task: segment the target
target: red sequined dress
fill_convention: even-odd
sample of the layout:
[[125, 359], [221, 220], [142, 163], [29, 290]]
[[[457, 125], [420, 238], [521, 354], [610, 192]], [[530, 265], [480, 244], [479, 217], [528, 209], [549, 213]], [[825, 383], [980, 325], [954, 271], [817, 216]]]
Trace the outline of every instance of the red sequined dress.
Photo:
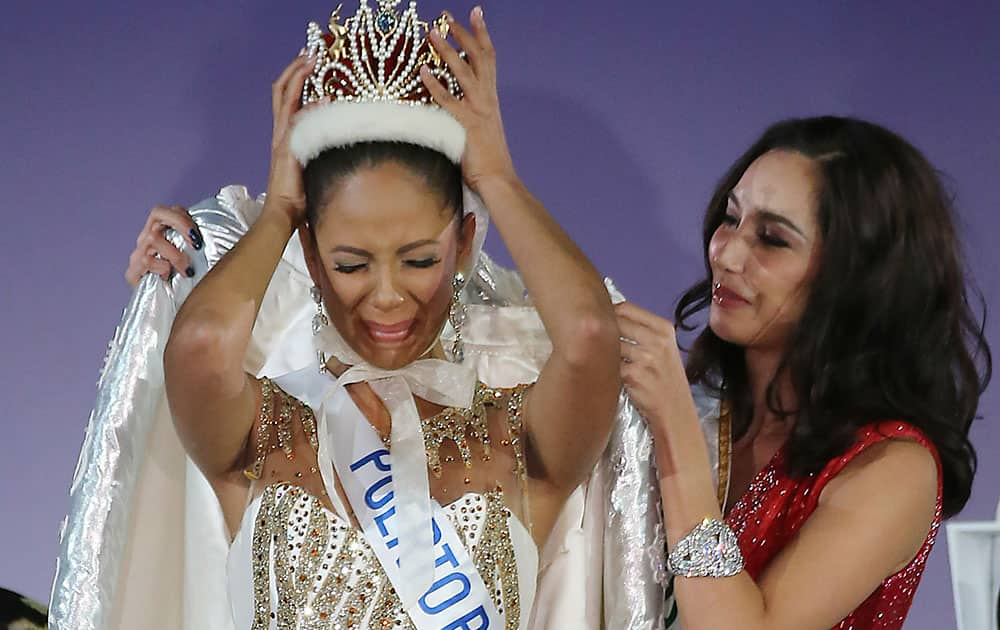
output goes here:
[[[727, 516], [726, 521], [736, 534], [745, 560], [745, 570], [756, 581], [770, 562], [795, 535], [817, 506], [822, 490], [851, 460], [868, 447], [885, 439], [896, 438], [912, 439], [926, 447], [938, 458], [936, 448], [919, 430], [902, 422], [882, 422], [868, 425], [859, 430], [856, 441], [843, 456], [831, 461], [818, 473], [799, 479], [792, 478], [784, 472], [785, 452], [783, 447], [757, 476]], [[834, 628], [857, 630], [877, 629], [881, 630], [900, 629], [911, 604], [939, 528], [942, 512], [940, 463], [938, 459], [938, 497], [934, 519], [922, 548], [912, 561], [900, 571], [886, 578], [868, 598]]]

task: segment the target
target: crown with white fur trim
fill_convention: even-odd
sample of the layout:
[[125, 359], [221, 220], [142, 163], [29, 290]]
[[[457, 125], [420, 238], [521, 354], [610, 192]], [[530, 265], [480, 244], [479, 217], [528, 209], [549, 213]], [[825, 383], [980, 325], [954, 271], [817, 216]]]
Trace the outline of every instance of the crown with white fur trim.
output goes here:
[[341, 24], [340, 5], [331, 15], [328, 34], [323, 32], [317, 23], [309, 23], [306, 52], [318, 60], [303, 89], [302, 103], [309, 106], [298, 115], [290, 140], [292, 154], [304, 165], [326, 150], [368, 141], [391, 141], [412, 143], [439, 151], [455, 163], [460, 163], [465, 143], [465, 129], [452, 116], [435, 104], [420, 77], [419, 68], [426, 64], [453, 96], [463, 97], [458, 82], [426, 38], [432, 28], [447, 36], [448, 19], [443, 15], [430, 24], [419, 19], [414, 1], [400, 14], [396, 9], [402, 0], [378, 0], [378, 11], [373, 10], [366, 0], [361, 0], [358, 13]]

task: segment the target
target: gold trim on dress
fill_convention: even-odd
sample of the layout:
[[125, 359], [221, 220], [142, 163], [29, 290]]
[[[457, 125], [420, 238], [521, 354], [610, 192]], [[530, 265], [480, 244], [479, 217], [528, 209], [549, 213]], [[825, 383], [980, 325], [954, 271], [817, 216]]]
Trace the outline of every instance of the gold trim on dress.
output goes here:
[[260, 379], [261, 401], [257, 430], [256, 449], [256, 456], [254, 462], [243, 471], [245, 477], [253, 481], [261, 478], [266, 457], [269, 451], [270, 441], [270, 426], [272, 422], [274, 408], [273, 399], [274, 386], [271, 380], [267, 378]]
[[[314, 413], [308, 406], [285, 392], [267, 377], [260, 379], [261, 395], [261, 406], [256, 434], [255, 461], [243, 471], [244, 476], [252, 482], [261, 479], [266, 458], [274, 450], [282, 450], [289, 461], [294, 460], [293, 442], [293, 420], [296, 415], [300, 419], [304, 433], [314, 450], [318, 450], [317, 426]], [[272, 433], [272, 427], [276, 428], [276, 444]], [[278, 421], [273, 417], [278, 409]]]
[[435, 478], [441, 478], [440, 448], [445, 439], [453, 441], [458, 448], [466, 469], [472, 469], [472, 457], [468, 437], [482, 443], [484, 453], [483, 460], [488, 462], [491, 454], [491, 442], [489, 437], [487, 407], [498, 407], [503, 395], [501, 391], [488, 387], [481, 383], [477, 383], [471, 408], [448, 407], [435, 415], [421, 420], [428, 466]]
[[529, 532], [533, 534], [533, 525], [531, 517], [527, 469], [525, 457], [524, 438], [524, 425], [523, 418], [525, 403], [525, 394], [530, 385], [526, 384], [520, 384], [509, 391], [507, 411], [509, 442], [515, 456], [516, 466], [516, 477], [520, 486], [520, 492], [522, 504], [521, 509], [522, 519]]
[[731, 410], [729, 404], [723, 400], [720, 404], [720, 409], [718, 433], [718, 499], [721, 511], [725, 515], [731, 476], [732, 432]]

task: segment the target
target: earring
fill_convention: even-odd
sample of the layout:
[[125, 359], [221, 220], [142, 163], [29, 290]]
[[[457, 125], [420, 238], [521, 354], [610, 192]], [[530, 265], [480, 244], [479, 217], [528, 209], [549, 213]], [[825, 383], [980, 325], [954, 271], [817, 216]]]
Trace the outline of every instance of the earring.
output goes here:
[[462, 338], [462, 328], [466, 320], [467, 314], [467, 310], [465, 305], [461, 300], [461, 292], [465, 283], [465, 276], [460, 272], [455, 275], [453, 282], [453, 287], [454, 291], [449, 311], [449, 321], [455, 333], [455, 337], [452, 347], [452, 356], [455, 362], [461, 363], [464, 359], [464, 346]]
[[321, 291], [317, 286], [313, 286], [310, 291], [311, 297], [317, 307], [317, 311], [312, 320], [312, 329], [313, 335], [318, 335], [325, 326], [329, 325], [329, 321], [327, 316], [324, 311]]
[[[321, 291], [317, 286], [313, 286], [310, 291], [311, 298], [316, 303], [317, 311], [312, 320], [312, 331], [314, 336], [319, 335], [323, 328], [329, 325], [329, 320], [324, 310]], [[317, 349], [317, 357], [319, 365], [319, 369], [321, 373], [327, 371], [327, 357], [324, 351]]]

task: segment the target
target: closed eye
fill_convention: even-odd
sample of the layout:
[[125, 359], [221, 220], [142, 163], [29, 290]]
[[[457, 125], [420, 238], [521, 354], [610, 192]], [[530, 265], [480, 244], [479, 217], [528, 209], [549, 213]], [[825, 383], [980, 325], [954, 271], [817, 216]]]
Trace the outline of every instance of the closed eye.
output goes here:
[[420, 259], [414, 260], [406, 260], [405, 263], [412, 267], [419, 268], [423, 269], [432, 267], [440, 263], [440, 259], [431, 257], [433, 258]]
[[785, 240], [773, 234], [763, 230], [758, 237], [763, 244], [773, 247], [779, 247], [784, 248], [789, 247], [789, 243]]
[[333, 267], [336, 272], [348, 274], [356, 272], [368, 266], [366, 263], [350, 265], [337, 264]]

